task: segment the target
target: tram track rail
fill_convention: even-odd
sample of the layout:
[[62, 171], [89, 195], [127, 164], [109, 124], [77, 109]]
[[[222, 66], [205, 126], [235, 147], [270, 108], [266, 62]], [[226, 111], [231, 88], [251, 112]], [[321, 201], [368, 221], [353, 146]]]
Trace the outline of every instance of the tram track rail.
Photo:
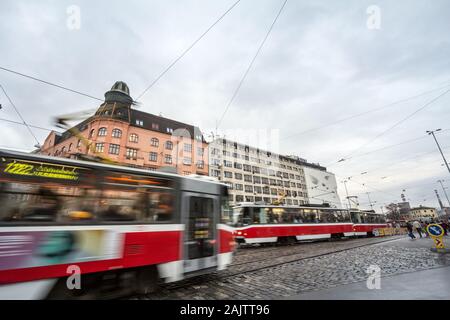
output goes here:
[[[331, 250], [326, 252], [299, 257], [265, 265], [235, 272], [230, 271], [233, 267], [263, 262], [272, 259], [283, 259], [292, 256], [304, 254], [304, 251], [300, 252], [279, 255], [275, 258], [273, 257], [269, 257], [236, 264], [231, 264], [228, 269], [217, 273], [208, 274], [186, 279], [179, 282], [166, 284], [161, 285], [161, 289], [172, 291], [195, 285], [203, 285], [213, 281], [218, 281], [225, 282], [231, 278], [266, 269], [277, 267], [286, 264], [320, 257], [364, 247], [371, 246], [383, 243], [395, 241], [402, 238], [402, 236], [395, 236], [395, 239], [385, 239], [378, 241], [360, 244], [335, 250]], [[128, 298], [138, 298], [143, 295], [134, 295]], [[264, 253], [281, 249], [277, 246], [274, 250], [266, 251]], [[301, 243], [295, 245], [301, 246]], [[332, 242], [336, 244], [336, 241]]]

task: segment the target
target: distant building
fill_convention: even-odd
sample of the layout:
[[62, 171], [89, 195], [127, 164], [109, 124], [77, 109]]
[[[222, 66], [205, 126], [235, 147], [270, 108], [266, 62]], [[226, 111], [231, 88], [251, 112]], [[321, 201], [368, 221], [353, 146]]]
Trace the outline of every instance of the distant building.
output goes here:
[[411, 208], [410, 212], [411, 216], [412, 219], [419, 220], [428, 221], [433, 220], [438, 218], [438, 216], [436, 208], [421, 206], [415, 208]]
[[[123, 165], [145, 168], [150, 170], [165, 169], [187, 175], [189, 174], [208, 175], [207, 157], [208, 158], [207, 144], [199, 128], [194, 126], [134, 109], [128, 86], [123, 82], [116, 82], [110, 90], [105, 93], [105, 100], [93, 115], [72, 128], [80, 133], [78, 137], [69, 130], [63, 133], [53, 131], [49, 134], [39, 152], [46, 155], [73, 158], [81, 158], [85, 156], [104, 156]], [[86, 146], [80, 137], [84, 137], [88, 142]]]

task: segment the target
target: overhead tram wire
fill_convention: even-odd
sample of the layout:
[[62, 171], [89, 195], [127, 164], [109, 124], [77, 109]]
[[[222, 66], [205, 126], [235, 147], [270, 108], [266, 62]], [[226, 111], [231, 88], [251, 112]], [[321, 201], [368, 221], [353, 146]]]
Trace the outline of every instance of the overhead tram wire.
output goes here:
[[29, 127], [42, 130], [52, 132], [50, 131], [54, 131], [54, 130], [47, 128], [42, 127], [29, 124], [24, 124], [24, 123], [12, 120], [3, 118], [0, 118], [0, 121], [3, 121], [15, 124], [26, 126], [28, 125]]
[[25, 74], [0, 66], [0, 70], [1, 70], [30, 79], [49, 85], [54, 87], [74, 93], [79, 95], [93, 99], [98, 101], [102, 101], [103, 102], [104, 100], [82, 92], [60, 85], [44, 80]]
[[[409, 160], [415, 159], [424, 156], [432, 154], [439, 152], [438, 150], [432, 150], [434, 151], [430, 151], [423, 153], [417, 154], [411, 157], [409, 156], [405, 158], [400, 159], [400, 160], [388, 165], [375, 167], [374, 169], [370, 169], [365, 172], [370, 174], [381, 169], [384, 169], [400, 164]], [[446, 150], [450, 148], [450, 146], [446, 146], [441, 149]], [[394, 175], [389, 175], [389, 177], [396, 176]], [[353, 174], [352, 177], [357, 175], [358, 174]]]
[[425, 104], [419, 108], [417, 109], [406, 117], [397, 122], [393, 125], [376, 136], [370, 140], [361, 145], [352, 151], [351, 153], [339, 160], [332, 164], [334, 164], [340, 162], [342, 162], [348, 159], [357, 151], [370, 144], [402, 123], [406, 121], [412, 117], [416, 114], [432, 104], [433, 103], [445, 95], [450, 92], [450, 89], [447, 89], [447, 90], [440, 94], [436, 97], [429, 101]]
[[149, 91], [168, 71], [180, 60], [203, 38], [206, 34], [226, 16], [241, 0], [237, 0], [233, 5], [226, 10], [215, 22], [211, 25], [189, 46], [182, 52], [180, 56], [179, 56], [163, 70], [153, 81], [136, 99], [137, 101]]
[[340, 119], [318, 127], [313, 128], [281, 138], [282, 141], [287, 139], [323, 129], [334, 125], [340, 123], [359, 117], [378, 111], [382, 110], [389, 107], [405, 102], [409, 101], [442, 89], [448, 88], [450, 84], [426, 91], [422, 92], [422, 93], [395, 101], [383, 106], [369, 110]]
[[282, 12], [288, 0], [284, 0], [284, 1], [274, 20], [273, 21], [264, 38], [257, 50], [249, 65], [248, 66], [241, 79], [231, 98], [226, 106], [225, 110], [222, 115], [218, 122], [216, 124], [216, 135], [218, 130], [218, 129], [226, 114], [229, 108], [233, 102], [246, 78], [253, 65], [253, 64], [261, 51], [273, 28]]
[[[345, 159], [348, 160], [358, 157], [360, 157], [372, 154], [376, 152], [377, 152], [391, 148], [409, 143], [427, 138], [427, 135], [423, 135], [423, 136], [407, 140], [400, 142], [396, 144], [389, 145], [378, 149], [373, 150], [368, 152], [355, 155], [348, 158]], [[332, 166], [338, 163], [336, 162], [334, 162], [323, 166], [328, 167]], [[450, 129], [443, 129], [445, 130], [441, 130], [440, 132], [450, 131]]]
[[36, 136], [33, 132], [30, 127], [22, 116], [18, 109], [13, 102], [2, 85], [0, 83], [0, 88], [1, 88], [4, 94], [7, 98], [22, 121], [25, 126], [26, 126], [28, 130], [35, 140], [36, 142], [36, 147], [39, 148], [40, 146], [39, 140], [38, 140]]

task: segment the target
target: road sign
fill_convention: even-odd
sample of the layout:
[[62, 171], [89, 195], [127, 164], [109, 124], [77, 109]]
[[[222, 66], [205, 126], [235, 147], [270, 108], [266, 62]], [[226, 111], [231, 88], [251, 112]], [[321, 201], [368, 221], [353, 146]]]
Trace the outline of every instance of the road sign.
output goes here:
[[444, 229], [438, 224], [429, 224], [427, 228], [428, 233], [433, 237], [442, 237], [444, 234]]
[[438, 224], [431, 224], [427, 226], [427, 231], [431, 237], [434, 241], [436, 249], [443, 249], [445, 248], [443, 240], [443, 237], [445, 232], [443, 228]]

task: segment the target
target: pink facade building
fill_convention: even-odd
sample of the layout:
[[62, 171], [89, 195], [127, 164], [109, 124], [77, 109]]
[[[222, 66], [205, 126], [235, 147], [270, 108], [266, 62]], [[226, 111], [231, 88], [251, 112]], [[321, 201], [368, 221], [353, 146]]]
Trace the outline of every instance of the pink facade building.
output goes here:
[[145, 168], [152, 170], [164, 168], [185, 175], [191, 174], [208, 175], [208, 146], [199, 128], [194, 126], [140, 111], [133, 108], [133, 101], [130, 95], [128, 86], [123, 82], [116, 82], [109, 92], [105, 92], [105, 101], [100, 106], [94, 115], [63, 133], [52, 131], [47, 137], [39, 153], [54, 156], [73, 158], [83, 158], [87, 156], [107, 158], [123, 165]]

